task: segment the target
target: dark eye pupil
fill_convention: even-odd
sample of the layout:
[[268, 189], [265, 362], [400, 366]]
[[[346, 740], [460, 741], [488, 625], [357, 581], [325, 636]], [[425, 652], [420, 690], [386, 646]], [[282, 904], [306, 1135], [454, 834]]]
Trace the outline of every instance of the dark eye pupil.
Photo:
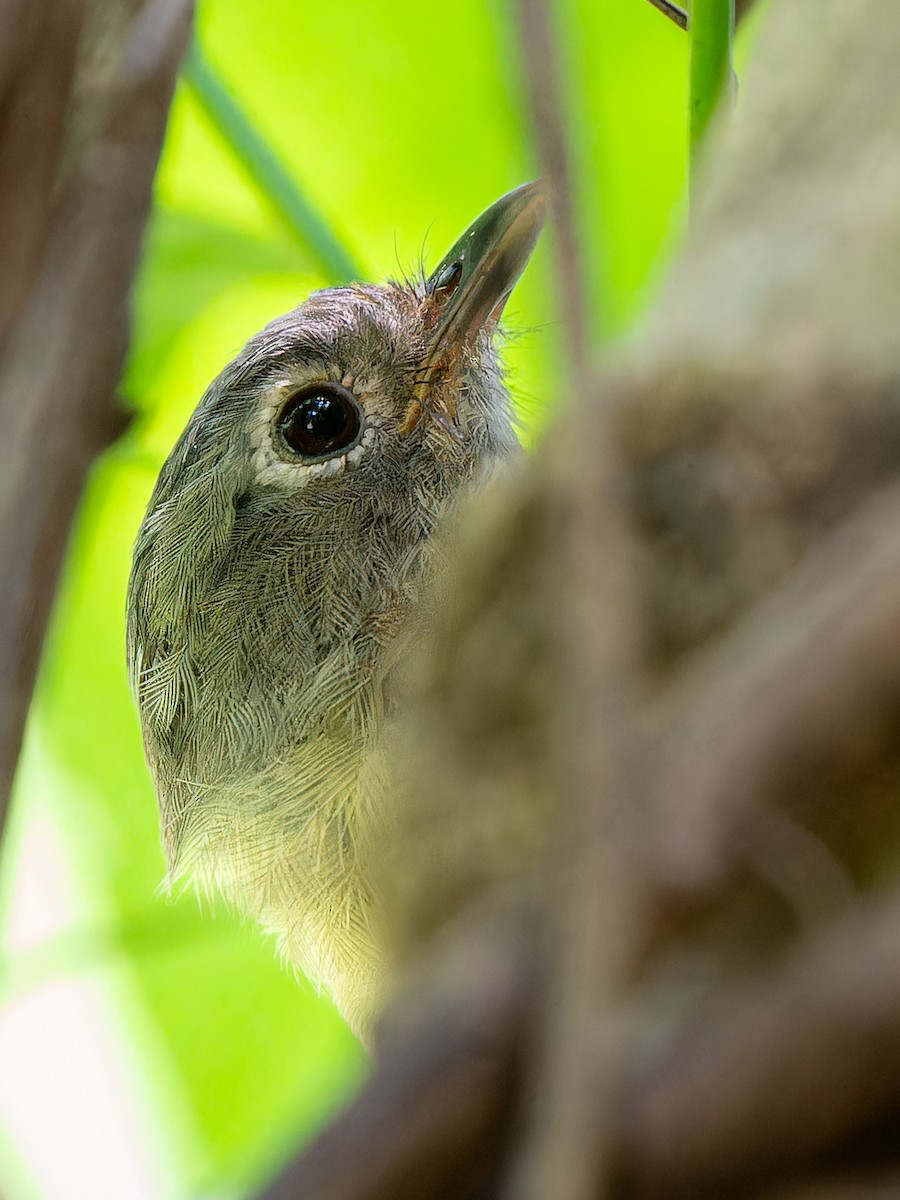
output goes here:
[[281, 434], [288, 446], [297, 453], [306, 457], [319, 457], [338, 452], [356, 439], [360, 428], [360, 414], [356, 403], [350, 395], [335, 391], [315, 390], [292, 399], [282, 413], [278, 423]]

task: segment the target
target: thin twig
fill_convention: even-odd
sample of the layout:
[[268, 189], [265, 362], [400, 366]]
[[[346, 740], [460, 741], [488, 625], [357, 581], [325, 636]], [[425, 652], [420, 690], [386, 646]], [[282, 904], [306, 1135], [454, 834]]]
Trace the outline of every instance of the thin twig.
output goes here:
[[669, 0], [649, 0], [650, 3], [659, 11], [671, 19], [681, 30], [687, 30], [689, 21], [688, 13]]

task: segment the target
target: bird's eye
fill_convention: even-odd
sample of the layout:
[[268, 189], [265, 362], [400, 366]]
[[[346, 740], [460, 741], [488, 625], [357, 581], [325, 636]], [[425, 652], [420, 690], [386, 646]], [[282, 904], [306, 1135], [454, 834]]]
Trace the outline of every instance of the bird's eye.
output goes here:
[[350, 446], [357, 438], [361, 427], [361, 414], [359, 404], [349, 391], [334, 384], [323, 385], [318, 384], [295, 395], [287, 403], [278, 419], [278, 429], [286, 445], [295, 453], [305, 458], [324, 458], [338, 453]]

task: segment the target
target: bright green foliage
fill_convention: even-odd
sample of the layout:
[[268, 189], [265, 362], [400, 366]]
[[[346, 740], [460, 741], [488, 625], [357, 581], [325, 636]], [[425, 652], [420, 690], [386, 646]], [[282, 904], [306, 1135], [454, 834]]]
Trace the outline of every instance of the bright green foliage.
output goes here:
[[[160, 463], [209, 380], [257, 327], [330, 280], [230, 154], [185, 84], [177, 94], [137, 296], [134, 348], [123, 390], [138, 415], [128, 435], [96, 468], [75, 531], [31, 721], [10, 849], [43, 819], [60, 828], [80, 893], [68, 935], [12, 961], [0, 984], [20, 999], [61, 972], [79, 972], [108, 986], [132, 1047], [135, 1082], [180, 1197], [249, 1184], [320, 1123], [365, 1073], [364, 1057], [327, 1003], [289, 977], [260, 933], [223, 911], [203, 911], [192, 893], [164, 897], [155, 805], [125, 677], [122, 616], [130, 546]], [[521, 100], [516, 33], [506, 7], [481, 0], [426, 6], [415, 0], [241, 3], [237, 0], [205, 0], [197, 30], [208, 60], [337, 238], [373, 280], [435, 262], [477, 213], [505, 191], [537, 173]], [[642, 0], [564, 0], [558, 11], [578, 180], [577, 199], [597, 328], [608, 338], [638, 313], [681, 220], [687, 156], [687, 38]], [[508, 360], [525, 419], [534, 429], [563, 397], [548, 239], [510, 303]]]

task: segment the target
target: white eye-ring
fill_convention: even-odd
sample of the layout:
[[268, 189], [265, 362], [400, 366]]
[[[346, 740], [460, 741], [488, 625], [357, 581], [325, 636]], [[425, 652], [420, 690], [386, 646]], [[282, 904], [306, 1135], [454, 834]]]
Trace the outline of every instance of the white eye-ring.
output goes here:
[[351, 390], [352, 378], [346, 375], [340, 383], [325, 378], [303, 383], [282, 380], [271, 386], [250, 431], [255, 475], [258, 482], [296, 488], [314, 480], [326, 479], [356, 468], [366, 453], [374, 444], [381, 417], [366, 414], [356, 394]]

